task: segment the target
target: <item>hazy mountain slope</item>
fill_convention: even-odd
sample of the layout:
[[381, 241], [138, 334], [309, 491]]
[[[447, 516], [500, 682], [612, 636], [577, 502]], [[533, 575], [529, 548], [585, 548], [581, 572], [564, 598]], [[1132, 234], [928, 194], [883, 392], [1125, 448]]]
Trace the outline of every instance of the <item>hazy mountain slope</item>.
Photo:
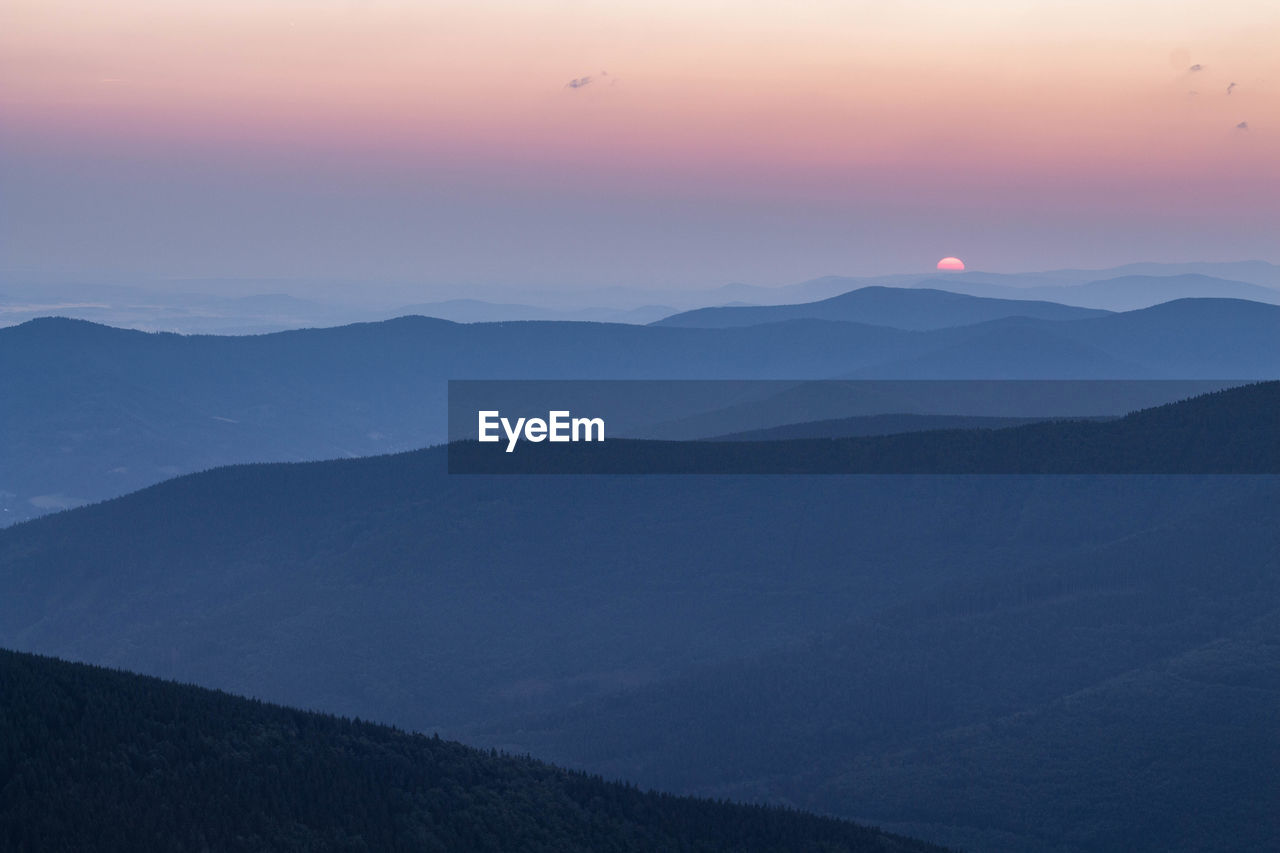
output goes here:
[[71, 504], [114, 496], [180, 473], [238, 461], [293, 460], [362, 455], [419, 447], [445, 439], [445, 381], [450, 378], [589, 377], [824, 377], [918, 345], [910, 332], [834, 323], [784, 324], [759, 330], [687, 330], [579, 323], [515, 323], [466, 326], [419, 317], [395, 321], [249, 337], [178, 336], [139, 333], [68, 320], [40, 320], [0, 331], [0, 397], [22, 404], [0, 407], [0, 513], [8, 522], [32, 516], [62, 501]]
[[[1119, 676], [1026, 713], [1012, 715], [988, 725], [945, 734], [869, 761], [862, 761], [821, 794], [822, 801], [841, 802], [855, 789], [878, 801], [868, 814], [895, 812], [910, 818], [894, 827], [902, 831], [911, 825], [935, 840], [947, 838], [970, 849], [1021, 851], [1032, 849], [1075, 850], [1106, 849], [1178, 851], [1269, 851], [1280, 847], [1280, 822], [1272, 806], [1280, 797], [1275, 771], [1280, 761], [1274, 710], [1280, 700], [1280, 635], [1273, 614], [1267, 621], [1183, 654]], [[911, 805], [923, 795], [933, 803], [949, 798], [948, 811], [970, 815], [964, 827], [915, 824], [913, 820], [938, 820], [940, 809], [925, 817]], [[1054, 794], [1077, 784], [1085, 795], [1072, 802]], [[1013, 778], [1020, 782], [1016, 794], [998, 788]], [[987, 781], [974, 786], [975, 769]], [[1022, 823], [1021, 839], [1009, 830]]]
[[1096, 347], [1114, 358], [1141, 363], [1170, 378], [1226, 377], [1239, 378], [1280, 378], [1280, 337], [1276, 333], [1280, 318], [1280, 306], [1232, 299], [1181, 299], [1144, 309], [1065, 324], [1067, 334], [1082, 343]]
[[751, 660], [708, 668], [557, 714], [492, 729], [493, 738], [608, 773], [625, 766], [634, 777], [686, 791], [764, 798], [868, 818], [938, 840], [985, 850], [1270, 850], [1280, 839], [1274, 805], [1280, 789], [1274, 770], [1280, 754], [1280, 719], [1273, 713], [1280, 687], [1280, 528], [1275, 524], [1276, 478], [1270, 478], [1267, 492], [1101, 545], [1041, 556], [982, 576], [954, 576], [825, 638]]
[[674, 313], [675, 309], [666, 306], [652, 305], [626, 309], [596, 307], [568, 309], [543, 307], [521, 304], [497, 303], [474, 299], [454, 299], [431, 303], [419, 303], [403, 306], [395, 315], [420, 315], [464, 323], [541, 320], [628, 323], [649, 323]]
[[[1032, 739], [989, 750], [972, 801], [948, 794], [971, 748], [918, 761], [878, 800], [854, 774], [945, 735], [1028, 713], [1096, 685], [1222, 640], [1280, 606], [1275, 477], [450, 477], [442, 473], [442, 449], [397, 456], [311, 464], [243, 466], [184, 477], [117, 500], [24, 524], [0, 533], [0, 644], [185, 678], [262, 697], [508, 745], [666, 785], [796, 803], [877, 821], [918, 825], [939, 839], [971, 831], [982, 849], [1005, 837], [1016, 849], [1034, 849], [1039, 825], [1070, 826], [1079, 849], [1107, 850], [1107, 817], [1125, 808], [1163, 844], [1162, 815], [1201, 814], [1191, 839], [1250, 840], [1228, 811], [1131, 787], [1126, 800], [1099, 802], [1094, 792], [1118, 785], [1149, 756], [1132, 745], [1177, 735], [1131, 728], [1164, 712], [1155, 694], [1138, 693], [1118, 716], [1109, 704], [1084, 709], [1124, 747], [1099, 749], [1082, 772], [1037, 779], [1045, 765], [997, 757], [1036, 753]], [[1239, 759], [1271, 731], [1261, 723], [1213, 730], [1226, 751], [1170, 765], [1178, 786], [1190, 775], [1216, 798], [1250, 767]], [[1248, 815], [1257, 815], [1257, 785], [1235, 800]], [[930, 791], [929, 803], [903, 803], [908, 788]], [[931, 763], [946, 769], [934, 779], [916, 779]]]
[[1097, 344], [1074, 337], [1064, 323], [1010, 318], [955, 330], [942, 330], [934, 335], [939, 347], [906, 358], [886, 360], [851, 372], [846, 378], [941, 379], [949, 380], [982, 378], [1031, 379], [1050, 377], [1105, 379], [1210, 378], [1201, 373], [1173, 376], [1147, 362], [1133, 361], [1115, 356]]
[[1075, 319], [1097, 315], [1103, 312], [1029, 300], [980, 298], [941, 290], [869, 286], [816, 302], [789, 305], [704, 308], [673, 315], [652, 324], [661, 326], [715, 328], [755, 325], [798, 319], [818, 319], [856, 322], [914, 330], [924, 330], [967, 325], [1005, 317], [1023, 316], [1054, 320]]
[[1280, 303], [1280, 289], [1198, 274], [1167, 275], [1131, 275], [1094, 281], [1083, 285], [1038, 289], [1034, 296], [1040, 299], [1054, 299], [1065, 304], [1085, 306], [1105, 306], [1112, 311], [1128, 311], [1148, 307], [1178, 299], [1195, 298], [1237, 299], [1274, 304]]
[[939, 579], [1128, 533], [1162, 517], [1179, 515], [1250, 485], [1222, 479], [1062, 478], [867, 477], [699, 478], [449, 477], [442, 449], [398, 456], [324, 463], [235, 467], [184, 477], [114, 501], [31, 522], [0, 532], [0, 645], [167, 675], [286, 702], [447, 731], [488, 715], [562, 703], [674, 673], [694, 663], [739, 657], [830, 629]]
[[850, 373], [849, 378], [949, 379], [954, 378], [1033, 378], [1051, 376], [1080, 378], [1265, 379], [1280, 377], [1280, 305], [1225, 299], [1182, 299], [1144, 309], [1078, 320], [1052, 322], [1013, 318], [929, 333], [937, 347], [921, 354], [886, 360]]
[[1131, 275], [1156, 276], [1201, 275], [1271, 287], [1280, 287], [1280, 265], [1259, 260], [1248, 261], [1171, 263], [1149, 262], [1138, 262], [1105, 269], [1093, 270], [1068, 269], [1049, 271], [1040, 275], [1068, 278], [1072, 280], [1094, 281]]
[[1215, 274], [1154, 272], [1107, 276], [1095, 273], [1086, 278], [1078, 278], [1086, 271], [1064, 271], [1065, 282], [1058, 280], [1055, 274], [1045, 274], [1035, 279], [1008, 281], [979, 274], [972, 277], [961, 275], [925, 279], [909, 286], [941, 288], [978, 297], [1017, 300], [1051, 301], [1058, 304], [1118, 312], [1140, 309], [1182, 298], [1221, 298], [1240, 299], [1272, 304], [1280, 304], [1280, 275], [1272, 279], [1262, 267], [1240, 270], [1258, 280], [1237, 280], [1232, 277]]
[[543, 322], [460, 325], [425, 317], [246, 337], [181, 336], [132, 332], [67, 320], [42, 320], [0, 330], [0, 397], [22, 403], [0, 408], [0, 518], [12, 522], [64, 506], [117, 495], [176, 474], [232, 462], [326, 458], [405, 450], [445, 439], [445, 381], [452, 378], [874, 378], [1273, 378], [1280, 375], [1280, 307], [1225, 300], [1193, 300], [1125, 314], [1064, 321], [1014, 319], [922, 332], [840, 322], [798, 320], [739, 328], [705, 329]]
[[485, 753], [453, 743], [380, 726], [263, 704], [219, 693], [120, 672], [0, 651], [0, 773], [5, 783], [0, 805], [0, 840], [7, 850], [98, 851], [157, 849], [314, 849], [550, 851], [651, 850], [850, 851], [923, 851], [941, 849], [855, 825], [789, 811], [670, 797], [562, 770], [528, 759]]

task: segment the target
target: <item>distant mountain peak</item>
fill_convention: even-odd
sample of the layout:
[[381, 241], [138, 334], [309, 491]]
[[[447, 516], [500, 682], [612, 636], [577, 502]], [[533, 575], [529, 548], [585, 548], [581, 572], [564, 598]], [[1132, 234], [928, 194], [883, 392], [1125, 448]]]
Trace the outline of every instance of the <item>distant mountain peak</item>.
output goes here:
[[932, 330], [966, 325], [1015, 316], [1055, 320], [1077, 319], [1101, 315], [1106, 312], [1043, 301], [1000, 299], [963, 294], [941, 288], [868, 285], [814, 302], [784, 305], [704, 308], [673, 315], [651, 325], [705, 328], [718, 328], [759, 325], [797, 319], [813, 319], [855, 322], [914, 331]]

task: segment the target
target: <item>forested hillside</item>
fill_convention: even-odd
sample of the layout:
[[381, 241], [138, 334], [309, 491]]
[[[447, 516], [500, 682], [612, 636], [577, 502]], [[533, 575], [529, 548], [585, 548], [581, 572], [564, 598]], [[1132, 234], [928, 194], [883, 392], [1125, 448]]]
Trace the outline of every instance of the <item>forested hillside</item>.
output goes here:
[[810, 853], [923, 853], [941, 848], [847, 823], [776, 808], [736, 805], [655, 793], [546, 765], [531, 758], [477, 751], [453, 742], [363, 722], [269, 705], [176, 683], [0, 650], [0, 847], [15, 853], [212, 850], [481, 851], [793, 851]]
[[[1114, 850], [1117, 816], [1148, 840], [1118, 849], [1219, 851], [1268, 850], [1276, 796], [1267, 745], [1278, 741], [1272, 676], [1279, 660], [1266, 616], [1280, 607], [1276, 477], [1079, 477], [461, 477], [444, 475], [442, 450], [363, 460], [227, 468], [179, 479], [117, 500], [35, 521], [0, 533], [0, 644], [180, 678], [291, 704], [372, 718], [684, 792], [799, 805], [970, 849], [1014, 851]], [[1179, 786], [1142, 774], [1156, 761]]]

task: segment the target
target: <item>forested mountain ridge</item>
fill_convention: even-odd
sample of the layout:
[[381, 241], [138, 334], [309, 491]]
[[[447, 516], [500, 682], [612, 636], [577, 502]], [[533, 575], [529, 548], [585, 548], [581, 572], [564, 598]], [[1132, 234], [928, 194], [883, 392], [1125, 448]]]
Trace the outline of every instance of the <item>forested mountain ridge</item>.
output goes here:
[[173, 850], [528, 851], [758, 851], [762, 853], [941, 853], [942, 848], [845, 822], [773, 807], [739, 805], [655, 793], [520, 757], [476, 750], [448, 741], [368, 723], [267, 704], [157, 679], [0, 650], [0, 847], [19, 853]]

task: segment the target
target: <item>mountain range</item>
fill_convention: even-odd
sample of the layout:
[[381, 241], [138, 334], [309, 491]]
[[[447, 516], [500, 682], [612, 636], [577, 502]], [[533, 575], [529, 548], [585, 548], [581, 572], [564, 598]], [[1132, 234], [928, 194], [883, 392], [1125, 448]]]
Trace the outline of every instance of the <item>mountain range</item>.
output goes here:
[[[121, 498], [0, 531], [0, 646], [181, 678], [267, 700], [386, 721], [684, 793], [793, 805], [871, 823], [939, 843], [991, 851], [1267, 850], [1280, 841], [1275, 811], [1280, 657], [1280, 487], [1275, 476], [458, 477], [445, 474], [443, 447], [406, 454], [316, 463], [237, 466], [181, 477]], [[1222, 438], [1254, 386], [1203, 397], [1183, 409], [1208, 445]]]
[[1280, 304], [1280, 288], [1198, 274], [1189, 273], [1178, 275], [1129, 275], [1091, 281], [1080, 284], [1035, 284], [1019, 287], [981, 281], [957, 281], [951, 278], [926, 280], [916, 285], [940, 287], [976, 296], [1029, 300], [1049, 300], [1067, 305], [1119, 311], [1135, 310], [1182, 298], [1228, 298]]
[[[780, 287], [764, 287], [739, 284], [730, 284], [705, 293], [701, 306], [738, 304], [773, 305], [817, 301], [867, 286], [925, 287], [975, 295], [1016, 299], [1050, 299], [1054, 297], [1036, 293], [1033, 288], [1068, 288], [1132, 276], [1171, 278], [1183, 276], [1203, 276], [1208, 289], [1203, 292], [1182, 295], [1209, 298], [1229, 295], [1214, 291], [1215, 281], [1256, 285], [1272, 290], [1280, 289], [1280, 266], [1263, 261], [1155, 263], [1147, 262], [1133, 263], [1105, 269], [1064, 269], [1016, 273], [999, 273], [976, 270], [954, 273], [929, 272], [857, 277], [830, 275]], [[1176, 297], [1166, 295], [1138, 307], [1147, 307]], [[1110, 304], [1087, 305], [1087, 307], [1121, 311]], [[1073, 306], [1085, 303], [1068, 300]]]
[[[633, 286], [561, 291], [550, 288], [301, 279], [201, 279], [137, 280], [120, 278], [79, 280], [0, 270], [0, 328], [53, 314], [127, 328], [195, 334], [250, 334], [382, 320], [414, 313], [460, 322], [499, 322], [517, 320], [566, 320], [647, 323], [678, 312], [713, 306], [744, 305], [769, 306], [822, 300], [868, 286], [932, 288], [979, 296], [1024, 300], [1049, 300], [1098, 309], [1131, 310], [1178, 298], [1238, 298], [1274, 303], [1280, 288], [1280, 267], [1260, 260], [1225, 263], [1133, 263], [1107, 269], [1071, 269], [1016, 273], [967, 272], [942, 274], [931, 272], [857, 277], [832, 275], [777, 287], [736, 283], [708, 288], [656, 289]], [[1131, 277], [1152, 280], [1122, 284], [1117, 281]]]
[[666, 317], [652, 325], [679, 327], [716, 328], [757, 325], [800, 319], [818, 319], [854, 322], [916, 330], [926, 330], [968, 325], [1010, 317], [1027, 317], [1052, 320], [1077, 319], [1102, 315], [1107, 312], [1071, 307], [1045, 301], [986, 298], [933, 289], [915, 289], [869, 286], [816, 302], [790, 305], [703, 308]]
[[[464, 378], [736, 378], [749, 379], [886, 378], [1269, 379], [1280, 375], [1280, 307], [1235, 300], [1180, 300], [1136, 311], [1060, 320], [1008, 317], [962, 326], [920, 331], [824, 319], [804, 319], [720, 329], [554, 322], [459, 324], [414, 316], [370, 324], [235, 337], [150, 334], [64, 319], [37, 320], [0, 330], [0, 396], [23, 404], [0, 409], [0, 513], [7, 523], [127, 492], [171, 476], [227, 463], [357, 456], [411, 449], [445, 440], [445, 381]], [[925, 299], [951, 304], [951, 295], [924, 293]]]

